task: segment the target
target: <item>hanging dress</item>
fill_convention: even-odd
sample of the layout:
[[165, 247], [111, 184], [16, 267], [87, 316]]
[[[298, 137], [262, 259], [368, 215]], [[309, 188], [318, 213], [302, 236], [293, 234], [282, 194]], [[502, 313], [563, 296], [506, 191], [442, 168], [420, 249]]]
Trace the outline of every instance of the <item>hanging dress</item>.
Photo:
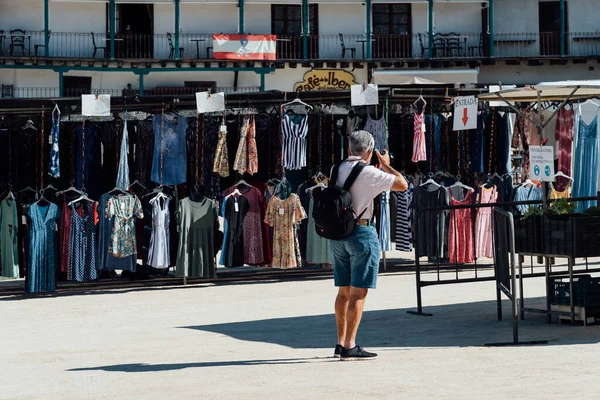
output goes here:
[[170, 240], [169, 229], [170, 219], [169, 210], [170, 198], [165, 198], [161, 206], [161, 201], [158, 199], [151, 200], [152, 214], [151, 212], [152, 222], [152, 230], [150, 238], [150, 243], [147, 264], [153, 267], [162, 269], [170, 267]]
[[[533, 201], [542, 200], [543, 196], [543, 190], [539, 187], [532, 185], [528, 187], [522, 185], [518, 187], [515, 191], [513, 198], [515, 202], [529, 201]], [[532, 205], [517, 205], [516, 208], [518, 212], [522, 215], [524, 215]]]
[[98, 276], [97, 271], [97, 239], [95, 215], [96, 207], [94, 203], [86, 203], [77, 208], [74, 204], [70, 206], [71, 212], [71, 221], [69, 241], [69, 280], [74, 280], [80, 282], [95, 280]]
[[379, 228], [379, 239], [382, 252], [383, 251], [392, 251], [391, 238], [390, 213], [390, 191], [385, 191], [381, 193], [381, 207]]
[[412, 201], [414, 185], [410, 182], [408, 188], [405, 192], [396, 192], [398, 198], [396, 211], [396, 235], [395, 248], [397, 251], [408, 252], [413, 252], [412, 227]]
[[426, 148], [425, 128], [424, 121], [424, 112], [421, 113], [414, 113], [414, 130], [413, 151], [412, 160], [415, 164], [420, 161], [427, 161]]
[[247, 135], [247, 152], [248, 150], [247, 159], [247, 170], [248, 174], [252, 175], [258, 172], [258, 156], [256, 140], [255, 118], [251, 116], [251, 119], [248, 130]]
[[250, 127], [250, 121], [248, 117], [245, 117], [243, 121], [242, 126], [240, 130], [240, 138], [238, 147], [235, 158], [234, 163], [233, 169], [242, 175], [246, 172], [248, 163], [248, 146], [247, 137], [248, 131]]
[[299, 170], [306, 166], [307, 146], [308, 122], [308, 115], [293, 115], [285, 114], [282, 119], [283, 153], [283, 167], [290, 170]]
[[179, 234], [180, 238], [179, 243], [176, 267], [176, 276], [183, 276], [201, 278], [216, 278], [216, 271], [214, 247], [214, 232], [215, 224], [218, 224], [217, 211], [213, 202], [206, 198], [199, 202], [195, 202], [188, 198], [179, 201]]
[[372, 119], [368, 113], [367, 115], [367, 120], [364, 127], [364, 130], [372, 134], [374, 138], [375, 142], [375, 149], [380, 151], [385, 150], [389, 150], [387, 135], [387, 128], [385, 119], [385, 115], [377, 120]]
[[[589, 197], [596, 196], [598, 187], [598, 112], [589, 125], [584, 121], [581, 114], [581, 109], [578, 109], [578, 113], [577, 117], [578, 121], [577, 141], [574, 156], [574, 169], [572, 193], [573, 198]], [[581, 212], [592, 206], [596, 206], [597, 201], [585, 201], [583, 202], [575, 202], [577, 212]]]
[[[472, 217], [472, 209], [453, 209], [450, 213], [449, 230], [448, 234], [449, 242], [449, 262], [452, 264], [457, 264], [470, 263], [474, 262], [473, 224]], [[474, 193], [469, 191], [464, 197], [464, 201], [456, 200], [450, 191], [451, 201], [451, 205], [467, 205], [472, 203]]]
[[296, 228], [300, 221], [306, 218], [306, 214], [301, 205], [299, 197], [293, 193], [288, 199], [282, 200], [277, 197], [273, 197], [269, 202], [265, 217], [265, 222], [269, 225], [274, 227], [273, 252], [273, 258], [272, 267], [277, 268], [285, 269], [298, 267], [301, 263]]
[[249, 202], [247, 198], [236, 194], [232, 195], [225, 199], [222, 209], [222, 216], [224, 217], [226, 229], [222, 247], [221, 264], [227, 267], [237, 267], [245, 265], [244, 254], [244, 220], [249, 212], [250, 206]]
[[229, 166], [227, 144], [227, 129], [226, 125], [221, 125], [221, 129], [219, 131], [219, 137], [213, 165], [213, 171], [222, 177], [229, 177]]
[[137, 254], [137, 247], [135, 233], [135, 218], [143, 219], [143, 212], [140, 200], [134, 195], [125, 195], [113, 196], [108, 200], [105, 213], [108, 218], [114, 217], [112, 232], [110, 239], [109, 254], [118, 258], [123, 258]]
[[8, 278], [19, 278], [18, 245], [18, 231], [17, 204], [14, 199], [6, 198], [0, 202], [0, 256], [1, 276]]
[[56, 288], [56, 275], [55, 273], [57, 265], [57, 241], [56, 224], [60, 216], [60, 211], [57, 205], [51, 203], [45, 206], [34, 203], [27, 209], [27, 214], [31, 223], [27, 281], [26, 288], [29, 293], [46, 292], [54, 292]]
[[56, 107], [52, 114], [52, 127], [50, 135], [51, 141], [50, 161], [49, 170], [49, 175], [54, 178], [59, 178], [60, 176], [59, 144], [60, 120], [60, 113]]
[[[574, 112], [572, 108], [567, 109], [563, 107], [559, 111], [557, 117], [557, 121], [555, 129], [555, 136], [558, 146], [558, 171], [563, 172], [566, 176], [571, 176], [571, 163], [572, 147], [574, 136]], [[571, 182], [567, 179], [562, 177], [557, 177], [557, 182], [556, 189], [561, 192], [566, 190], [567, 186]]]
[[123, 122], [123, 131], [120, 151], [119, 156], [119, 161], [117, 178], [116, 187], [117, 187], [125, 191], [129, 190], [130, 185], [129, 174], [128, 156], [129, 152], [129, 137], [127, 127], [127, 122], [126, 118]]
[[[479, 208], [476, 220], [476, 258], [493, 258], [492, 231], [492, 216], [493, 208], [489, 207], [482, 207], [484, 208]], [[490, 189], [481, 188], [480, 197], [480, 204], [487, 204], [496, 202], [497, 198], [497, 190], [495, 186]]]
[[309, 195], [309, 205], [308, 224], [306, 246], [306, 257], [305, 259], [307, 263], [321, 264], [326, 263], [332, 263], [332, 255], [329, 240], [326, 239], [317, 234], [315, 223], [313, 216], [314, 200], [312, 196], [312, 190]]
[[551, 190], [549, 196], [550, 200], [566, 199], [570, 198], [570, 194], [569, 192], [570, 186], [570, 182], [571, 181], [567, 180], [568, 182], [563, 191], [558, 191], [554, 184], [555, 183], [550, 182], [550, 186]]

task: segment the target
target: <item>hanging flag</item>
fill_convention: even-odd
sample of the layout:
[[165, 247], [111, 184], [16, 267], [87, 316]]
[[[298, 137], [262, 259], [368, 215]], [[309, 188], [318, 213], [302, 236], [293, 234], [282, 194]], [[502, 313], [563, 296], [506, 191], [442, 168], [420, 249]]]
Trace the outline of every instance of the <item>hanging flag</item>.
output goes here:
[[249, 35], [227, 34], [213, 34], [213, 55], [215, 59], [240, 60], [276, 60], [276, 35]]

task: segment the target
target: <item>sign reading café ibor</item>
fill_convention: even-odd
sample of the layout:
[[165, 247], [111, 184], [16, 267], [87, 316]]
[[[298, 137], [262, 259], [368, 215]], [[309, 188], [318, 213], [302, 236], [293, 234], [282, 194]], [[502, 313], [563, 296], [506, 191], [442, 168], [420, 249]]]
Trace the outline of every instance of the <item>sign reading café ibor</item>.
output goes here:
[[305, 73], [302, 82], [299, 82], [294, 85], [294, 91], [309, 91], [332, 90], [349, 90], [351, 85], [356, 84], [353, 74], [341, 69], [315, 69]]

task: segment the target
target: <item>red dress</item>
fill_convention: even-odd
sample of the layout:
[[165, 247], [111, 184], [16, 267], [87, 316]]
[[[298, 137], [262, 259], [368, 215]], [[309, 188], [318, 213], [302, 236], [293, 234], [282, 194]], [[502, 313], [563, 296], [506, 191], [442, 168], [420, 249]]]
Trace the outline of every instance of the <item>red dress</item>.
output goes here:
[[[450, 221], [448, 234], [449, 242], [449, 262], [453, 264], [471, 263], [474, 262], [473, 222], [472, 213], [472, 209], [453, 209], [450, 214]], [[473, 192], [469, 192], [465, 195], [465, 199], [462, 201], [455, 200], [450, 191], [451, 205], [459, 205], [472, 204]]]

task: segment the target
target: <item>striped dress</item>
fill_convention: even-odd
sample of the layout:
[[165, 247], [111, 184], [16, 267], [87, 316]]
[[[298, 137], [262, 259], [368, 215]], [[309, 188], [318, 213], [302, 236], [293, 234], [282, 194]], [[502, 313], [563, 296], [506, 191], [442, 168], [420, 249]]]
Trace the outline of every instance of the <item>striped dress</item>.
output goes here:
[[427, 161], [426, 148], [426, 144], [424, 124], [424, 113], [414, 113], [414, 130], [413, 151], [412, 160], [415, 164], [420, 161]]
[[306, 166], [307, 143], [308, 125], [308, 115], [294, 115], [292, 116], [285, 114], [282, 119], [283, 153], [283, 167], [292, 170], [298, 170]]
[[[555, 138], [558, 144], [558, 171], [563, 172], [566, 176], [571, 176], [571, 164], [572, 144], [574, 137], [574, 112], [572, 108], [570, 109], [561, 108], [558, 113], [555, 131]], [[560, 177], [557, 180], [557, 190], [561, 192], [565, 190], [570, 180]]]
[[412, 227], [412, 203], [414, 185], [410, 183], [407, 190], [403, 192], [397, 192], [398, 197], [396, 213], [397, 216], [395, 230], [396, 228], [396, 234], [395, 249], [399, 251], [408, 252], [413, 252]]

